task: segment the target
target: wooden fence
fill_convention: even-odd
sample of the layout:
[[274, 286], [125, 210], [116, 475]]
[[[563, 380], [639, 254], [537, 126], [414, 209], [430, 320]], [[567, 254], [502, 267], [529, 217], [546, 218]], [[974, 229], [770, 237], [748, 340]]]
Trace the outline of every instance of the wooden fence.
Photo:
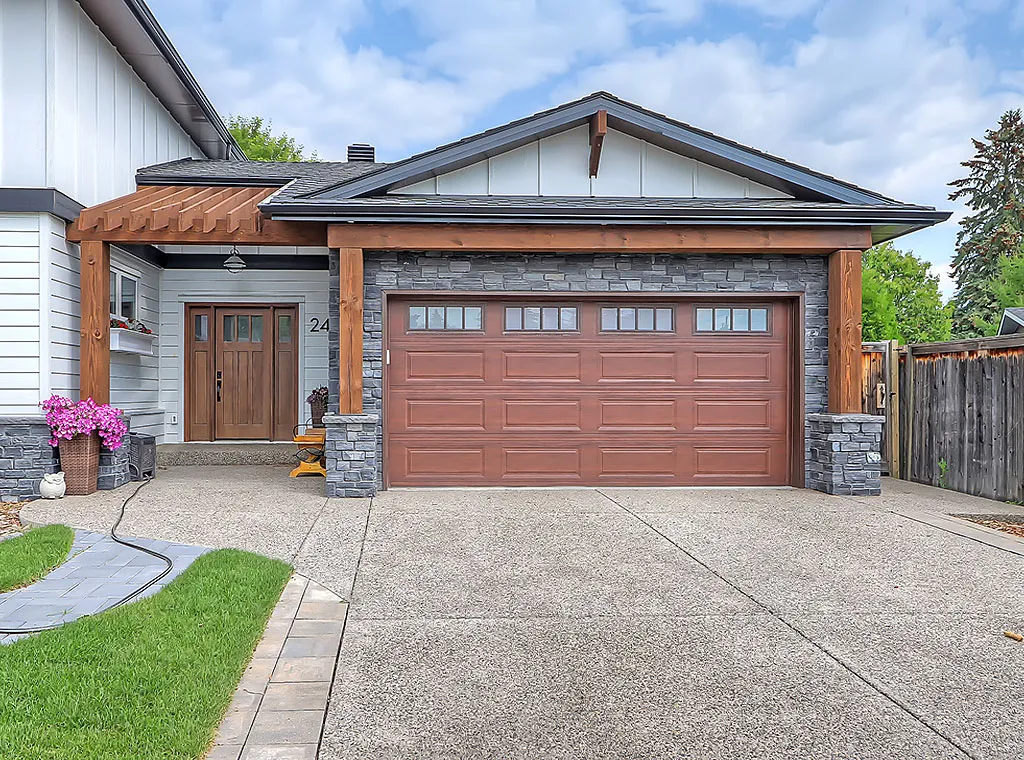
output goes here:
[[864, 344], [865, 381], [864, 412], [887, 415], [883, 453], [893, 476], [1005, 501], [1024, 501], [1024, 336], [1005, 337], [911, 345], [897, 349], [894, 343]]

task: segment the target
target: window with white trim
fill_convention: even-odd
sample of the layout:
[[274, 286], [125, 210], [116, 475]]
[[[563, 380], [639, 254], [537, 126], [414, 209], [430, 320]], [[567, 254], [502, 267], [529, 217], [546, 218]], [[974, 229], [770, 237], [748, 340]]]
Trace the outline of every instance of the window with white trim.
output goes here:
[[518, 306], [505, 308], [505, 330], [510, 332], [529, 331], [557, 331], [572, 332], [578, 330], [578, 311], [576, 307], [560, 306]]
[[138, 280], [134, 277], [111, 269], [110, 276], [110, 316], [128, 321], [138, 319]]
[[769, 329], [769, 309], [765, 307], [738, 308], [734, 307], [718, 306], [702, 307], [696, 307], [696, 332], [720, 332], [767, 333]]
[[601, 312], [601, 319], [600, 330], [607, 332], [617, 331], [628, 332], [673, 332], [674, 309], [670, 307], [602, 307]]
[[482, 330], [482, 307], [478, 306], [446, 305], [413, 305], [408, 308], [408, 323], [410, 331], [477, 331]]

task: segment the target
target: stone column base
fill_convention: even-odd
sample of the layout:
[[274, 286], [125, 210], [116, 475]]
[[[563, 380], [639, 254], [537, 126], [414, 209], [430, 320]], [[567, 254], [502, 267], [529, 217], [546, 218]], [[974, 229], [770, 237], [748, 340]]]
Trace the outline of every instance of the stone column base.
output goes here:
[[326, 433], [326, 496], [331, 497], [371, 497], [377, 493], [377, 432], [379, 417], [374, 414], [360, 414], [348, 415], [328, 414], [323, 417]]
[[881, 491], [880, 473], [881, 463], [881, 434], [885, 417], [862, 414], [842, 414], [816, 413], [807, 415], [808, 460], [806, 464], [807, 487], [830, 494], [843, 495], [879, 495]]

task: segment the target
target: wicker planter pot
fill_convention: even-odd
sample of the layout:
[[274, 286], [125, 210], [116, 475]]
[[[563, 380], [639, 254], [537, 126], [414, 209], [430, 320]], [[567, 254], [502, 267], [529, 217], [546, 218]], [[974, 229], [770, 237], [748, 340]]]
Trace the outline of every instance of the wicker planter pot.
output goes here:
[[316, 428], [320, 428], [324, 427], [323, 422], [323, 417], [326, 412], [326, 403], [316, 402], [310, 402], [311, 415], [312, 421], [312, 426]]
[[66, 495], [87, 495], [97, 491], [99, 468], [100, 442], [99, 436], [94, 433], [87, 436], [78, 434], [70, 440], [59, 439], [58, 444], [61, 469], [65, 474]]

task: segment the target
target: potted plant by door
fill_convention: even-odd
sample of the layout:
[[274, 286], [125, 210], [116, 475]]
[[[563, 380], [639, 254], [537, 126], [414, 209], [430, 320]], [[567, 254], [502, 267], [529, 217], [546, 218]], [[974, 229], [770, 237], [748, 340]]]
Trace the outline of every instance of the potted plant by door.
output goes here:
[[311, 411], [312, 427], [317, 428], [323, 427], [323, 417], [327, 409], [328, 389], [324, 385], [313, 390], [307, 398]]
[[97, 491], [100, 447], [115, 451], [121, 447], [128, 428], [121, 410], [107, 404], [97, 405], [91, 397], [77, 403], [66, 397], [54, 395], [41, 404], [51, 431], [50, 445], [58, 447], [61, 468], [65, 475], [68, 495], [87, 495]]

